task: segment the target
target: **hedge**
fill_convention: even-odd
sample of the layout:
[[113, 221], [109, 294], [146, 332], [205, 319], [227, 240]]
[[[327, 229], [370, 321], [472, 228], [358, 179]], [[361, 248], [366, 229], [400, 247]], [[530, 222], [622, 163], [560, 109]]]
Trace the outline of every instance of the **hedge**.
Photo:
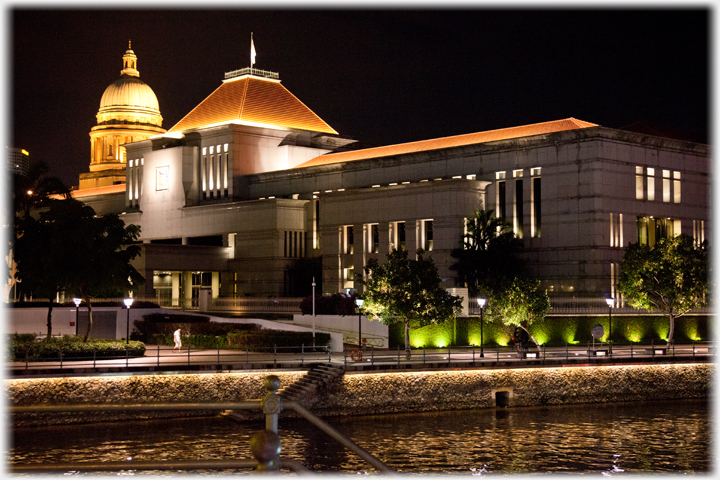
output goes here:
[[89, 358], [126, 357], [126, 352], [131, 357], [143, 356], [145, 352], [145, 344], [137, 341], [131, 341], [127, 344], [120, 340], [93, 339], [83, 342], [81, 336], [65, 336], [61, 338], [44, 339], [37, 342], [34, 334], [8, 335], [6, 357], [11, 361], [34, 361], [46, 359], [58, 359], [61, 351], [63, 357], [68, 359]]
[[[609, 316], [577, 316], [557, 317], [553, 316], [531, 325], [530, 332], [540, 343], [551, 347], [569, 344], [584, 344], [594, 341], [591, 332], [593, 327], [598, 324], [603, 326], [606, 335], [600, 341], [607, 341], [609, 333]], [[411, 348], [440, 348], [450, 345], [459, 346], [480, 345], [480, 319], [476, 317], [467, 317], [440, 324], [427, 326], [410, 330], [410, 340]], [[669, 319], [661, 316], [628, 316], [612, 315], [613, 342], [617, 344], [641, 343], [645, 344], [666, 342], [669, 331]], [[675, 320], [674, 340], [679, 343], [690, 343], [697, 341], [710, 340], [710, 320], [714, 317], [702, 316], [683, 316]], [[515, 327], [505, 325], [498, 321], [485, 317], [482, 327], [483, 345], [512, 345], [511, 337]], [[391, 348], [404, 347], [404, 324], [399, 322], [389, 327], [389, 343]]]

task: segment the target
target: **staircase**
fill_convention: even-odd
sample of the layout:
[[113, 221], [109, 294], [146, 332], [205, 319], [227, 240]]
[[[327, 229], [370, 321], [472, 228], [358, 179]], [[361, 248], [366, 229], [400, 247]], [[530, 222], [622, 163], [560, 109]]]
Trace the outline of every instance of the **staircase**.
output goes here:
[[278, 393], [282, 398], [300, 403], [307, 403], [307, 400], [312, 398], [322, 391], [326, 389], [330, 382], [336, 378], [344, 374], [344, 367], [328, 364], [314, 364], [305, 375], [293, 384], [280, 388]]

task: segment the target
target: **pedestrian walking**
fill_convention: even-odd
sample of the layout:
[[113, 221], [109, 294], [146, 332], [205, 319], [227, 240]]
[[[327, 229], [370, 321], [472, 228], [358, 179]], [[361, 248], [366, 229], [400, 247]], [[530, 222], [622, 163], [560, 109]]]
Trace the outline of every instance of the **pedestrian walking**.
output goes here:
[[[174, 333], [174, 343], [175, 345], [173, 349], [173, 353], [175, 353], [176, 348], [181, 350], [182, 343], [181, 345], [181, 328], [178, 328]], [[180, 350], [178, 353], [182, 353]]]

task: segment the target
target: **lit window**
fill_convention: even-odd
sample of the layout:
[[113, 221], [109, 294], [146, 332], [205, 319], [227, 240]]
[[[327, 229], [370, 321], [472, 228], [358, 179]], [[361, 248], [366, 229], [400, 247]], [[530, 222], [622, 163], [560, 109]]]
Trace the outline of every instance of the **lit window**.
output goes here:
[[207, 147], [203, 147], [202, 150], [202, 155], [207, 155]]
[[426, 251], [433, 251], [433, 220], [424, 220], [422, 223], [423, 248]]
[[214, 148], [215, 147], [211, 146], [209, 148], [209, 154], [211, 154], [211, 156], [214, 152]]
[[643, 171], [643, 167], [639, 166], [636, 166], [636, 199], [640, 199], [640, 200], [644, 199], [644, 186]]
[[224, 152], [228, 152], [228, 143], [225, 143], [223, 147]]
[[670, 187], [671, 189], [670, 170], [663, 170], [663, 175], [662, 173], [663, 178], [662, 183], [663, 181], [663, 202], [671, 202], [671, 196]]
[[389, 225], [389, 251], [394, 250], [392, 249], [402, 250], [406, 249], [405, 228], [405, 222], [391, 222]]
[[474, 180], [476, 179], [476, 175], [474, 174], [470, 175], [467, 175], [466, 178], [468, 180]]
[[354, 254], [354, 230], [352, 225], [344, 226], [345, 230], [345, 244], [344, 253], [349, 254]]
[[523, 176], [523, 170], [521, 169], [519, 170], [513, 170], [513, 178], [522, 178]]
[[675, 171], [673, 174], [673, 189], [674, 203], [681, 203], [681, 172]]
[[662, 238], [669, 238], [681, 234], [681, 221], [670, 218], [659, 218], [647, 217], [637, 217], [637, 239], [639, 244], [646, 245], [651, 247], [655, 245], [656, 241]]
[[506, 172], [504, 171], [498, 171], [500, 172], [496, 172], [496, 180], [504, 180], [506, 177]]
[[539, 167], [531, 169], [531, 176], [532, 174], [531, 185], [531, 237], [536, 238], [541, 238], [541, 180], [540, 173], [541, 169]]
[[654, 172], [654, 168], [647, 168], [647, 200], [651, 201], [655, 201], [655, 185]]

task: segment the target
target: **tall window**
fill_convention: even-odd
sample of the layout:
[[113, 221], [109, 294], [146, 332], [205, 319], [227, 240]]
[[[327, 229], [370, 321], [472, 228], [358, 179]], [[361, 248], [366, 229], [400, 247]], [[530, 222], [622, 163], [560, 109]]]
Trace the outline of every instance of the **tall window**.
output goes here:
[[514, 206], [513, 225], [515, 234], [519, 238], [523, 238], [523, 220], [524, 216], [523, 203], [523, 170], [513, 170], [513, 176], [515, 179], [515, 193]]
[[674, 182], [673, 180], [674, 199], [674, 203], [681, 203], [681, 172], [675, 170], [673, 173]]
[[623, 218], [623, 214], [616, 214], [610, 213], [610, 247], [623, 247], [623, 233], [622, 228]]
[[350, 225], [345, 227], [345, 252], [343, 253], [350, 254], [354, 254], [354, 230], [352, 225]]
[[433, 220], [424, 220], [422, 223], [423, 247], [425, 251], [433, 251]]
[[647, 200], [651, 201], [655, 201], [655, 182], [654, 173], [655, 169], [647, 167]]
[[671, 202], [671, 187], [670, 170], [663, 170], [662, 173], [663, 178], [662, 182], [663, 188], [663, 202]]
[[644, 189], [643, 166], [636, 166], [636, 199], [640, 199], [640, 200], [644, 199]]
[[531, 236], [535, 238], [541, 238], [541, 176], [540, 178], [541, 171], [541, 167], [530, 169], [532, 178], [531, 189], [532, 204], [531, 207]]
[[379, 253], [379, 224], [371, 224], [370, 227], [368, 234], [369, 234], [369, 238], [368, 247], [369, 245], [368, 253]]
[[496, 200], [497, 209], [496, 214], [499, 218], [505, 219], [507, 215], [506, 214], [506, 185], [505, 178], [506, 172], [502, 171], [503, 172], [496, 172], [497, 197]]
[[388, 237], [389, 241], [389, 251], [394, 249], [398, 250], [402, 250], [406, 248], [405, 231], [405, 222], [391, 222], [389, 225]]

